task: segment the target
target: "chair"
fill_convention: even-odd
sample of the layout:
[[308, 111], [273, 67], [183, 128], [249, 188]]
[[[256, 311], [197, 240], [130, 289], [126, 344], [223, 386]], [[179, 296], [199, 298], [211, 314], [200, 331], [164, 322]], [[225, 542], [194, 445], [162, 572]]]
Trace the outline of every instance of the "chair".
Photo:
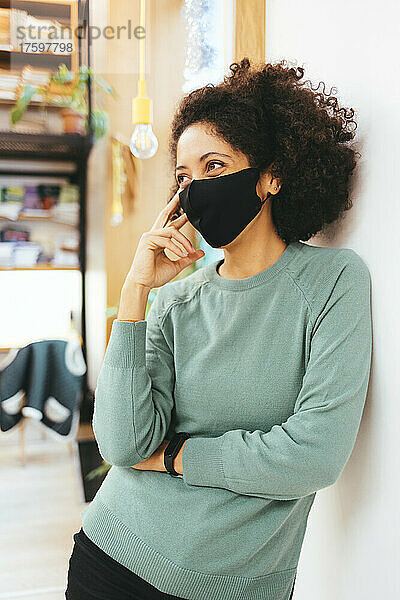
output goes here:
[[25, 419], [29, 418], [42, 424], [45, 428], [42, 432], [43, 437], [45, 430], [52, 437], [60, 441], [65, 440], [70, 443], [70, 451], [74, 452], [72, 442], [75, 440], [79, 425], [80, 407], [83, 395], [83, 376], [86, 371], [86, 365], [83, 356], [80, 337], [75, 335], [67, 340], [53, 339], [33, 342], [21, 348], [11, 349], [0, 363], [0, 431], [7, 431], [20, 424], [20, 445], [21, 461], [25, 465]]

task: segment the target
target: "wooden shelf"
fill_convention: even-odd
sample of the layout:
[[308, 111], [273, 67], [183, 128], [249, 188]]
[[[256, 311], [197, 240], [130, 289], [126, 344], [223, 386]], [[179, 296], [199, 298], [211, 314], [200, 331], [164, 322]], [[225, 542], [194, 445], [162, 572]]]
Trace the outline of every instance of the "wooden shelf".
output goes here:
[[78, 3], [78, 0], [0, 0], [0, 7], [10, 7], [10, 2], [12, 2], [13, 7], [19, 4], [28, 5], [26, 4], [38, 5], [49, 4], [54, 6], [73, 5]]
[[[63, 62], [63, 58], [70, 58], [73, 53], [58, 53], [46, 51], [36, 52], [26, 52], [20, 49], [21, 48], [5, 49], [0, 47], [0, 53], [12, 54], [16, 54], [20, 55], [21, 54], [29, 56], [56, 56], [60, 58], [60, 62]], [[35, 42], [38, 44], [41, 42]]]
[[26, 267], [20, 266], [22, 267], [9, 267], [0, 265], [0, 271], [16, 271], [16, 270], [20, 271], [41, 270], [71, 270], [80, 271], [80, 266], [55, 266], [50, 263], [44, 263], [42, 264], [38, 264], [34, 266], [30, 267], [26, 266]]
[[0, 50], [0, 67], [6, 70], [11, 68], [11, 63], [14, 69], [21, 70], [26, 64], [36, 68], [40, 67], [52, 71], [56, 71], [60, 63], [65, 63], [69, 69], [76, 72], [77, 69], [72, 66], [71, 59], [71, 55], [61, 55], [50, 53], [31, 53]]
[[[47, 17], [50, 10], [52, 14], [51, 16], [55, 16], [57, 20], [65, 13], [65, 7], [72, 7], [74, 10], [78, 5], [78, 0], [11, 0], [12, 4], [12, 7], [19, 8], [23, 8], [26, 10], [35, 10], [35, 16], [43, 16]], [[9, 0], [0, 0], [1, 5], [11, 1]], [[42, 5], [48, 5], [45, 9]]]
[[[63, 107], [54, 103], [44, 103], [38, 100], [31, 100], [29, 106], [32, 107], [37, 107], [39, 108], [45, 106], [47, 111], [48, 110], [61, 110]], [[16, 98], [1, 98], [0, 96], [0, 104], [3, 105], [14, 105], [16, 101]]]
[[56, 71], [60, 63], [65, 63], [69, 70], [76, 71], [70, 63], [69, 57], [67, 56], [60, 60], [58, 59], [59, 55], [53, 55], [47, 54], [44, 58], [39, 54], [34, 53], [29, 55], [28, 53], [16, 53], [12, 59], [10, 54], [0, 50], [0, 68], [6, 70], [10, 70], [12, 65], [13, 69], [21, 71], [24, 66], [29, 65], [35, 68], [44, 68], [52, 71]]
[[[51, 215], [46, 216], [40, 215], [26, 215], [23, 213], [19, 213], [17, 221], [18, 220], [32, 220], [37, 221], [35, 220], [43, 221], [47, 221], [51, 220]], [[0, 218], [4, 218], [2, 217], [0, 217]]]
[[60, 225], [64, 225], [70, 227], [77, 228], [79, 224], [78, 223], [74, 224], [65, 222], [61, 220], [57, 220], [53, 215], [45, 216], [25, 215], [22, 213], [20, 213], [17, 219], [12, 219], [5, 216], [0, 215], [0, 221], [5, 221], [10, 223], [14, 223], [20, 221], [32, 221], [36, 222], [38, 221], [54, 223]]

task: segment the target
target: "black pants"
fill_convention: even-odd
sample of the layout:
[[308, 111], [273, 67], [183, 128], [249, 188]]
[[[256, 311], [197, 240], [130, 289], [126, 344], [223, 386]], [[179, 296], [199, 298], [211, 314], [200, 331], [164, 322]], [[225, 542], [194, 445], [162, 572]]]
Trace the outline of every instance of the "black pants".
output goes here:
[[81, 528], [79, 532], [74, 534], [74, 546], [69, 561], [69, 566], [67, 584], [65, 595], [66, 600], [184, 600], [176, 596], [163, 593], [108, 555], [89, 539]]
[[[65, 600], [183, 600], [182, 598], [164, 593], [159, 590], [105, 553], [89, 539], [81, 528], [79, 532], [74, 534], [74, 546], [69, 561], [67, 588], [65, 592]], [[293, 588], [290, 598], [292, 600]]]

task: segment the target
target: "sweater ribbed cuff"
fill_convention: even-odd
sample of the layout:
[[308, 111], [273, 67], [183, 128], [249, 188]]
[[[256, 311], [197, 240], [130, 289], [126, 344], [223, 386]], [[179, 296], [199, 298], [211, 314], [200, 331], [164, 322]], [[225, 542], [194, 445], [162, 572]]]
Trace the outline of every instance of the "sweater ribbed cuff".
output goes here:
[[185, 483], [192, 485], [218, 487], [226, 487], [222, 458], [222, 436], [214, 438], [189, 438], [184, 445], [182, 457], [183, 471], [183, 479]]
[[135, 366], [141, 366], [146, 364], [146, 336], [147, 322], [146, 320], [134, 322], [114, 320], [112, 325], [112, 329], [104, 358], [104, 364], [109, 366], [125, 368], [132, 368]]

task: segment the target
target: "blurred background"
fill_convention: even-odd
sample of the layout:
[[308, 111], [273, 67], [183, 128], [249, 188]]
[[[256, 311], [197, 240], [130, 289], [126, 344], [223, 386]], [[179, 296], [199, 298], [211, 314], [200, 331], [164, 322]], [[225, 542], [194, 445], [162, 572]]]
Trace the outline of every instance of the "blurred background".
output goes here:
[[[378, 8], [371, 0], [337, 1], [334, 6], [314, 0], [69, 0], [0, 0], [0, 477], [0, 599], [51, 600], [63, 599], [73, 533], [81, 528], [81, 513], [107, 475], [108, 466], [100, 457], [91, 426], [95, 387], [123, 284], [140, 239], [167, 201], [174, 181], [167, 146], [171, 119], [181, 95], [208, 83], [219, 83], [229, 71], [229, 64], [246, 56], [257, 61], [287, 60], [305, 68], [305, 78], [335, 86], [342, 104], [356, 108], [361, 161], [352, 195], [354, 206], [341, 224], [323, 237], [314, 237], [309, 244], [354, 248], [368, 264], [373, 278], [374, 354], [366, 408], [354, 452], [338, 483], [319, 492], [309, 519], [294, 594], [296, 600], [396, 598], [400, 590], [396, 575], [400, 556], [397, 498], [399, 469], [397, 403], [400, 390], [395, 368], [399, 359], [398, 262], [400, 256], [397, 229], [400, 197], [394, 179], [399, 159], [399, 81], [393, 65], [397, 60], [400, 16], [397, 2], [389, 0]], [[223, 256], [223, 250], [211, 248], [188, 222], [182, 230], [206, 255], [177, 276], [181, 277]], [[39, 389], [50, 378], [53, 394], [44, 400]], [[146, 96], [145, 119], [134, 100]], [[151, 290], [147, 311], [158, 291]]]

